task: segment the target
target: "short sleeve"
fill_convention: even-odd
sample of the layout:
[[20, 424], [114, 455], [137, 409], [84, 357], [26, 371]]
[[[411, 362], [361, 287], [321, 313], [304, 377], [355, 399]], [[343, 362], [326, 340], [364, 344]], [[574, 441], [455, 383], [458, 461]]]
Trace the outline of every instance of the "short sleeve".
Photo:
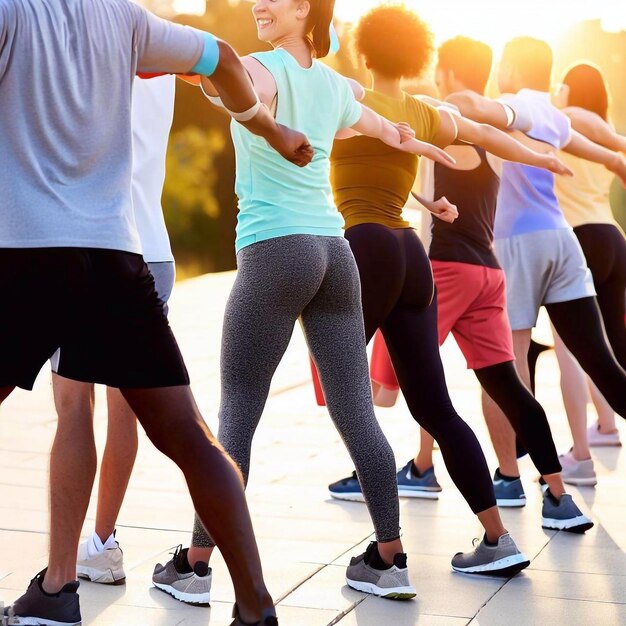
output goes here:
[[572, 138], [572, 126], [571, 119], [566, 115], [562, 113], [562, 125], [560, 141], [560, 148], [564, 148], [571, 142]]
[[137, 71], [147, 73], [186, 73], [190, 71], [201, 62], [205, 49], [205, 33], [195, 29], [170, 22], [166, 20], [159, 18], [143, 8], [132, 4], [135, 20], [135, 27], [138, 62]]
[[353, 126], [360, 120], [363, 113], [363, 107], [356, 99], [349, 83], [343, 76], [337, 74], [340, 96], [339, 100], [342, 104], [342, 109], [340, 113], [339, 125], [337, 130], [341, 130], [345, 128], [349, 128]]
[[514, 121], [509, 125], [509, 129], [520, 131], [526, 133], [531, 131], [533, 127], [533, 121], [532, 114], [527, 104], [523, 99], [512, 94], [507, 94], [498, 99], [498, 101], [503, 107], [507, 107], [514, 113]]
[[417, 139], [425, 142], [432, 143], [439, 132], [441, 125], [441, 114], [439, 110], [431, 105], [411, 96], [407, 107], [409, 119], [401, 120], [408, 123], [415, 132]]

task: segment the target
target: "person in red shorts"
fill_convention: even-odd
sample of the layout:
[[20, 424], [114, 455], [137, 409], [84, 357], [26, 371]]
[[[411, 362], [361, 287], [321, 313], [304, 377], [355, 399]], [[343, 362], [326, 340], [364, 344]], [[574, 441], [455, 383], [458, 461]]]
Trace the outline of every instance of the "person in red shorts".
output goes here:
[[[437, 291], [439, 344], [452, 332], [483, 388], [504, 412], [548, 484], [542, 512], [542, 526], [582, 533], [594, 525], [576, 506], [565, 490], [560, 474], [560, 466], [545, 412], [521, 380], [515, 368], [512, 335], [506, 308], [506, 285], [504, 273], [495, 257], [493, 229], [500, 180], [499, 176], [500, 162], [478, 146], [458, 141], [445, 149], [457, 162], [446, 173], [432, 163], [422, 163], [424, 184], [418, 200], [439, 218], [433, 223], [433, 239], [429, 254]], [[489, 46], [466, 38], [458, 38], [443, 45], [439, 51], [437, 79], [443, 98], [457, 91], [473, 90], [483, 93], [493, 64]], [[397, 474], [399, 495], [432, 498], [440, 489], [434, 474], [432, 458], [433, 439], [424, 431], [423, 449], [414, 461], [409, 461]], [[351, 477], [330, 485], [331, 496], [341, 499], [355, 499], [360, 489], [357, 478]], [[452, 113], [455, 108], [443, 103], [434, 103]], [[504, 493], [498, 504], [515, 496]], [[523, 111], [513, 111], [522, 121]], [[496, 474], [496, 488], [500, 477]]]

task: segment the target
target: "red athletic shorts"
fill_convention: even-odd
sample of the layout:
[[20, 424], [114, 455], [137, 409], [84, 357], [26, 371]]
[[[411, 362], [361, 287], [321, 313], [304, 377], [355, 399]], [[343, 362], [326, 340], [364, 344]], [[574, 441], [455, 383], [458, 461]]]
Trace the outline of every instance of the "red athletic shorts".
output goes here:
[[439, 341], [441, 346], [451, 331], [464, 355], [469, 369], [475, 370], [515, 360], [513, 349], [512, 332], [507, 312], [505, 276], [503, 270], [482, 266], [456, 262], [447, 262], [432, 260], [432, 267], [438, 296], [438, 319]]

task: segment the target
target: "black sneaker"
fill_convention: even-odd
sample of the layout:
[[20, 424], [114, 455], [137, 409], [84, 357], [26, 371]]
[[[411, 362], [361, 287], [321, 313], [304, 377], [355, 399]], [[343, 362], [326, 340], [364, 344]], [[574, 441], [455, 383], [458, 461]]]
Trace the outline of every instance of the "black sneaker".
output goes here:
[[58, 593], [48, 594], [43, 590], [42, 584], [47, 570], [43, 570], [32, 579], [25, 594], [19, 598], [10, 606], [4, 609], [3, 616], [9, 626], [18, 626], [22, 625], [35, 626], [81, 626], [81, 621], [79, 598], [77, 592], [79, 585], [78, 581], [67, 583]]
[[234, 604], [232, 616], [234, 619], [230, 626], [279, 626], [278, 620], [276, 616], [274, 608], [264, 610], [262, 619], [252, 624], [244, 622], [239, 615], [238, 608], [236, 604]]

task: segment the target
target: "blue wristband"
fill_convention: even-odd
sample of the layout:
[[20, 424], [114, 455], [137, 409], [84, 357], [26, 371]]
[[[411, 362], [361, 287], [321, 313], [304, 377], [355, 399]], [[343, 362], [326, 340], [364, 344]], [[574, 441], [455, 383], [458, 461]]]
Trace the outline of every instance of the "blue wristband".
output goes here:
[[201, 57], [191, 70], [191, 73], [202, 75], [209, 77], [214, 73], [218, 65], [220, 56], [219, 48], [217, 39], [209, 33], [203, 32], [202, 34], [204, 38], [204, 48]]

